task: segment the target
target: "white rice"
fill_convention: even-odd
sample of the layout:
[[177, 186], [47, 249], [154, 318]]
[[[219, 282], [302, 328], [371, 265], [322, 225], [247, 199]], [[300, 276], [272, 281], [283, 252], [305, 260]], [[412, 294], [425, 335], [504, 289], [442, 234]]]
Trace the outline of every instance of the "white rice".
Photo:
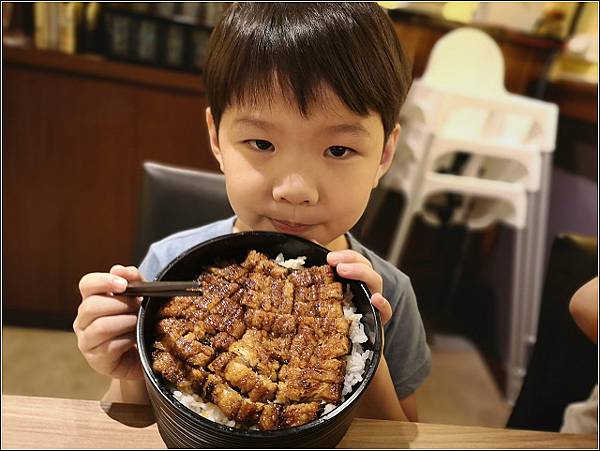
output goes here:
[[213, 403], [203, 401], [201, 397], [196, 394], [188, 394], [172, 388], [172, 392], [176, 399], [191, 410], [208, 419], [218, 423], [232, 427], [236, 427], [236, 422], [230, 419]]
[[[369, 350], [364, 350], [361, 344], [368, 340], [361, 322], [362, 314], [356, 313], [356, 308], [352, 302], [352, 293], [348, 286], [344, 298], [343, 312], [345, 318], [351, 321], [349, 332], [352, 348], [350, 354], [346, 356], [346, 372], [342, 394], [342, 402], [351, 391], [353, 386], [362, 381], [366, 363], [373, 353]], [[214, 404], [210, 402], [205, 402], [199, 395], [183, 393], [172, 386], [171, 390], [176, 399], [191, 410], [208, 419], [218, 423], [232, 427], [236, 427], [236, 422], [230, 419]], [[276, 263], [289, 269], [300, 269], [305, 265], [306, 256], [301, 256], [295, 259], [284, 260], [283, 254], [279, 253], [275, 260]], [[338, 405], [332, 404], [325, 404], [322, 416], [335, 409]], [[254, 425], [251, 430], [258, 430]]]
[[289, 259], [285, 260], [282, 253], [279, 253], [275, 259], [275, 262], [279, 265], [289, 269], [300, 269], [305, 265], [306, 256], [301, 256], [294, 259]]
[[348, 286], [344, 299], [344, 304], [343, 309], [345, 318], [351, 321], [349, 332], [352, 345], [351, 353], [346, 358], [347, 363], [345, 379], [342, 397], [351, 392], [354, 385], [362, 381], [366, 362], [372, 355], [372, 351], [368, 350], [364, 350], [361, 344], [369, 340], [364, 331], [364, 326], [361, 322], [362, 314], [356, 313], [356, 308], [351, 301], [353, 296]]

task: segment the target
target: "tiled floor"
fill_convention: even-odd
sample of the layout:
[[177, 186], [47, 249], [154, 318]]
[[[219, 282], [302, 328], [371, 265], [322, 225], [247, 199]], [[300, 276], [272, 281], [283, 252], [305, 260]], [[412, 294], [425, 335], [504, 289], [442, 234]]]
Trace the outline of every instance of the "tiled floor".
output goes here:
[[[8, 327], [3, 327], [2, 348], [2, 393], [9, 394], [88, 399], [99, 399], [108, 386], [108, 379], [95, 373], [87, 364], [77, 349], [75, 334], [68, 332]], [[431, 345], [433, 365], [431, 374], [418, 393], [418, 409], [421, 422], [499, 427], [503, 427], [509, 414], [509, 408], [502, 398], [489, 372], [474, 347], [461, 338], [446, 336], [435, 336]]]

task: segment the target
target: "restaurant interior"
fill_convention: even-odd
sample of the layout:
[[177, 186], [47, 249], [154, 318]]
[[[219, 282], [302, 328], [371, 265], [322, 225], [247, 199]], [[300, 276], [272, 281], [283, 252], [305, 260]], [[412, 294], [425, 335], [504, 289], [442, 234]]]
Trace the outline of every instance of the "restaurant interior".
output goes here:
[[[560, 432], [566, 406], [586, 400], [598, 382], [597, 340], [590, 340], [578, 326], [568, 306], [576, 291], [598, 274], [598, 2], [379, 2], [389, 15], [412, 66], [413, 83], [400, 117], [402, 129], [392, 168], [373, 191], [365, 213], [351, 232], [360, 242], [410, 276], [432, 355], [432, 372], [417, 393], [419, 422], [426, 423]], [[209, 186], [220, 168], [211, 153], [204, 114], [207, 103], [202, 80], [202, 67], [210, 33], [229, 3], [2, 2], [2, 72], [2, 395], [99, 400], [108, 388], [109, 378], [93, 371], [78, 349], [73, 324], [81, 298], [77, 285], [84, 273], [108, 271], [114, 263], [138, 265], [150, 244], [170, 234], [230, 216], [230, 208], [221, 185]], [[181, 206], [198, 204], [203, 198], [208, 206], [193, 213]], [[595, 308], [597, 330], [597, 278], [594, 297], [588, 300]]]

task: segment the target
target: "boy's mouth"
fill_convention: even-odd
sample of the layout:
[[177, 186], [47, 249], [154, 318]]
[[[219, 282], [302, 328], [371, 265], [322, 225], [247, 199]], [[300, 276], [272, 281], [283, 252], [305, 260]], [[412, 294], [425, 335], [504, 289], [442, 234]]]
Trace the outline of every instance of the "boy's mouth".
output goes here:
[[283, 233], [295, 234], [299, 234], [307, 232], [312, 227], [312, 225], [296, 223], [286, 221], [278, 220], [270, 218], [270, 220], [276, 230]]

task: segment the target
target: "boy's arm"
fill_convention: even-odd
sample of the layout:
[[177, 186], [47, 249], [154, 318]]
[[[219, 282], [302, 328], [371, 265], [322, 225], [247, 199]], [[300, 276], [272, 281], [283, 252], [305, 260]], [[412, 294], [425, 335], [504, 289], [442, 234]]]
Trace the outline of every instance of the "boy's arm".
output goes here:
[[[416, 399], [414, 393], [399, 401], [389, 370], [385, 357], [383, 354], [379, 366], [356, 411], [356, 416], [368, 418], [407, 421], [418, 421]], [[327, 260], [330, 265], [335, 267], [338, 274], [349, 279], [363, 281], [372, 293], [371, 302], [376, 309], [380, 312], [383, 325], [388, 323], [392, 316], [392, 309], [388, 300], [381, 294], [383, 290], [383, 279], [373, 268], [372, 263], [364, 256], [353, 250], [331, 251], [327, 256]], [[416, 302], [414, 306], [416, 312]]]
[[418, 417], [417, 408], [416, 394], [414, 393], [400, 400], [401, 405], [409, 421], [413, 422], [417, 422], [419, 421]]
[[132, 380], [112, 379], [111, 383], [107, 391], [102, 398], [102, 401], [120, 403], [143, 404], [149, 404], [149, 400], [144, 381], [138, 380]]
[[[416, 421], [416, 403], [413, 402], [414, 394], [400, 401], [397, 396], [389, 371], [385, 357], [382, 355], [379, 366], [373, 378], [361, 400], [356, 412], [355, 416], [365, 418], [394, 420], [401, 421]], [[407, 408], [404, 408], [405, 403]]]

